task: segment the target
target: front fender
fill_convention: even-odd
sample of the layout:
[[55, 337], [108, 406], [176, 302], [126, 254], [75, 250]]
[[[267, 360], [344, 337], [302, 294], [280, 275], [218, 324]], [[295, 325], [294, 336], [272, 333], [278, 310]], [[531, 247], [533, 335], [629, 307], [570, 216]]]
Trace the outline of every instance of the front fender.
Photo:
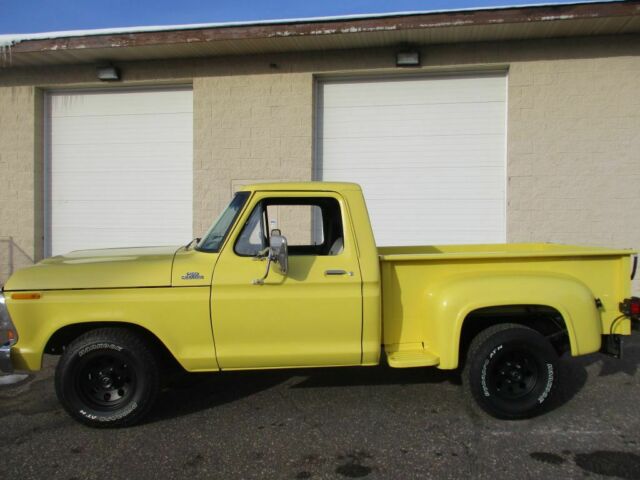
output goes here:
[[110, 289], [83, 290], [42, 291], [36, 299], [12, 300], [6, 303], [18, 332], [18, 342], [12, 349], [12, 357], [17, 369], [37, 370], [41, 368], [43, 352], [48, 341], [60, 329], [78, 324], [132, 324], [151, 332], [187, 371], [218, 371], [209, 314], [209, 287], [162, 288]]
[[596, 306], [594, 296], [587, 286], [575, 278], [557, 274], [539, 274], [523, 273], [517, 274], [485, 273], [477, 276], [454, 278], [428, 293], [429, 318], [433, 320], [439, 346], [440, 362], [439, 369], [452, 369], [458, 367], [461, 332], [465, 320], [471, 312], [482, 308], [515, 305], [536, 305], [550, 307], [558, 311], [565, 321], [570, 342], [572, 356], [595, 352], [600, 349], [602, 330], [600, 314]]

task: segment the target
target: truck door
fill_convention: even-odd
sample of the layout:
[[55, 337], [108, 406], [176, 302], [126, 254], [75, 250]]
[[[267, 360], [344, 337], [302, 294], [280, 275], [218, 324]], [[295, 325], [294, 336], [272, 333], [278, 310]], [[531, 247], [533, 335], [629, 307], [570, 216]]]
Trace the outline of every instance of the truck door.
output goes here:
[[[213, 274], [211, 302], [212, 324], [218, 362], [222, 369], [268, 368], [279, 367], [356, 365], [361, 363], [362, 306], [361, 279], [356, 247], [352, 232], [345, 220], [349, 216], [343, 200], [338, 194], [313, 192], [256, 192], [221, 252]], [[289, 242], [289, 272], [285, 275], [274, 265], [263, 284], [253, 284], [265, 274], [266, 260], [257, 258], [268, 244], [269, 232], [276, 227]]]

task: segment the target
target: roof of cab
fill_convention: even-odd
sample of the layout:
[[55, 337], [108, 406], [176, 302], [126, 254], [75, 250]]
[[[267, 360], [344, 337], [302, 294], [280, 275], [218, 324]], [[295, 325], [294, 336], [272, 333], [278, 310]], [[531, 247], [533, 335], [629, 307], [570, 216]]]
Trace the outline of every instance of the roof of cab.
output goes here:
[[361, 191], [361, 187], [357, 183], [339, 182], [330, 182], [311, 181], [307, 182], [285, 182], [263, 183], [250, 184], [239, 188], [239, 191], [325, 191]]

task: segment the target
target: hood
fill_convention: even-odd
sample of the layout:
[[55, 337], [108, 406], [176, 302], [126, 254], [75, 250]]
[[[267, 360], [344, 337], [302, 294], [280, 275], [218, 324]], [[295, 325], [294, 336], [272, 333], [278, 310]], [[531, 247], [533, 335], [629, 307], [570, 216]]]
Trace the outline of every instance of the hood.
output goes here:
[[170, 286], [172, 266], [174, 255], [180, 246], [160, 247], [122, 248], [94, 250], [80, 250], [46, 259], [34, 265], [18, 271], [11, 276], [4, 287], [4, 291], [21, 290], [85, 289]]

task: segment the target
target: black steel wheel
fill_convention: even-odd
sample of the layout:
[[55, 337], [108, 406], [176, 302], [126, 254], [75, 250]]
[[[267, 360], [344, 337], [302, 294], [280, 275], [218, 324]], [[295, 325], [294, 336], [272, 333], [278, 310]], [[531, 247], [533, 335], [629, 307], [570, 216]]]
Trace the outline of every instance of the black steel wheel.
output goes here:
[[557, 355], [549, 341], [538, 332], [525, 326], [514, 324], [494, 325], [478, 334], [470, 345], [463, 375], [465, 387], [478, 405], [486, 412], [498, 418], [511, 419], [527, 418], [540, 413], [546, 408], [557, 384]]
[[82, 359], [78, 376], [76, 388], [85, 401], [95, 408], [107, 410], [116, 410], [127, 402], [136, 389], [136, 372], [132, 367], [125, 355], [117, 351], [106, 352], [93, 352]]
[[523, 350], [508, 350], [504, 352], [500, 352], [492, 367], [493, 371], [488, 374], [489, 389], [493, 391], [501, 398], [505, 400], [514, 400], [524, 397], [533, 391], [538, 383], [540, 374], [536, 358], [529, 351]]
[[85, 424], [94, 427], [116, 427], [133, 425], [141, 420], [153, 406], [159, 390], [159, 376], [158, 365], [154, 355], [144, 339], [134, 332], [123, 328], [101, 328], [89, 332], [79, 337], [68, 346], [56, 369], [56, 393], [61, 403], [70, 415]]

